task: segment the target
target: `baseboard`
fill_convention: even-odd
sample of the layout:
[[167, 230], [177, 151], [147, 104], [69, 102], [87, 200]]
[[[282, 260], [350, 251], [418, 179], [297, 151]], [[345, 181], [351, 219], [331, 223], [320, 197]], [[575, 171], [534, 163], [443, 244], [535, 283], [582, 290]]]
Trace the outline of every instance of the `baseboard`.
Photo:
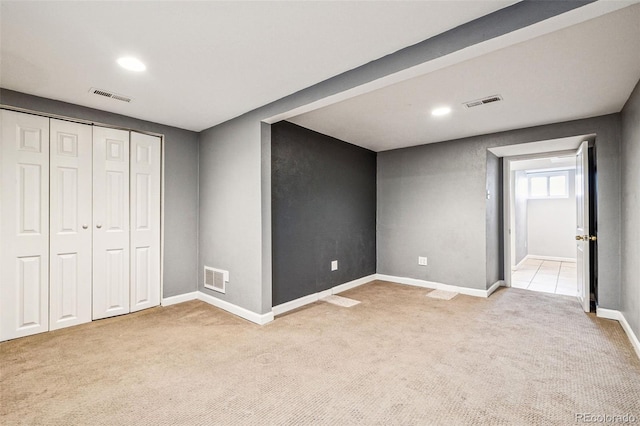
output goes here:
[[576, 259], [574, 258], [558, 257], [551, 256], [533, 255], [528, 255], [524, 258], [526, 259], [530, 259], [545, 260], [554, 261], [567, 262], [576, 263]]
[[274, 318], [273, 311], [266, 314], [259, 314], [223, 300], [217, 298], [203, 292], [197, 292], [197, 299], [231, 313], [254, 323], [261, 325], [271, 322]]
[[308, 295], [273, 307], [272, 310], [274, 316], [280, 315], [282, 314], [315, 302], [319, 300], [318, 293], [313, 293], [315, 294]]
[[168, 306], [189, 301], [198, 299], [198, 291], [187, 293], [179, 295], [163, 298], [161, 302], [161, 306]]
[[480, 290], [409, 278], [391, 276], [382, 274], [373, 274], [334, 287], [324, 291], [305, 296], [273, 307], [271, 312], [264, 314], [259, 314], [199, 291], [183, 294], [162, 299], [162, 306], [167, 306], [192, 300], [200, 300], [255, 323], [262, 325], [272, 321], [276, 315], [280, 315], [287, 312], [315, 302], [324, 297], [334, 294], [338, 294], [376, 280], [382, 280], [425, 288], [445, 290], [478, 297], [488, 297], [499, 287], [505, 283], [501, 280], [496, 282], [488, 290]]
[[489, 296], [496, 291], [499, 287], [504, 286], [505, 286], [505, 284], [504, 280], [498, 280], [491, 286], [487, 289], [487, 297]]
[[367, 276], [339, 285], [327, 290], [302, 297], [273, 307], [272, 310], [273, 315], [279, 315], [315, 302], [322, 298], [333, 294], [337, 294], [373, 281], [376, 279], [377, 274], [374, 274]]
[[513, 266], [512, 267], [512, 271], [516, 271], [517, 270], [525, 263], [528, 258], [528, 256], [525, 256], [517, 265]]
[[377, 274], [371, 274], [373, 275], [366, 276], [346, 283], [336, 286], [331, 289], [332, 294], [338, 294], [340, 293], [370, 282], [376, 280]]
[[637, 355], [640, 359], [640, 342], [638, 338], [635, 334], [630, 325], [627, 321], [622, 312], [615, 310], [600, 308], [598, 307], [596, 311], [597, 318], [598, 317], [606, 319], [617, 320], [620, 324], [627, 335]]
[[501, 285], [501, 281], [494, 283], [489, 290], [483, 290], [457, 286], [441, 283], [404, 277], [400, 277], [381, 274], [376, 274], [377, 278], [376, 279], [414, 286], [425, 288], [444, 290], [472, 296], [486, 298]]

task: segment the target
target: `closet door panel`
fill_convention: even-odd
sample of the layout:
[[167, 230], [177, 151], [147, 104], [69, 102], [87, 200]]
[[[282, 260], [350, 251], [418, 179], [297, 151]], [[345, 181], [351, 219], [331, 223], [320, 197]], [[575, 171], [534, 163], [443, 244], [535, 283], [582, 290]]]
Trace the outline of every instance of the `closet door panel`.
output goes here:
[[129, 215], [129, 132], [122, 130], [94, 127], [93, 132], [93, 319], [105, 318], [130, 312], [129, 293], [130, 256]]
[[51, 209], [50, 222], [50, 330], [58, 329], [91, 321], [92, 239], [92, 126], [59, 120], [51, 119], [50, 152], [50, 205]]
[[0, 263], [0, 341], [47, 331], [49, 327], [49, 287], [48, 283], [49, 251], [49, 119], [33, 115], [4, 110], [0, 110]]
[[132, 256], [130, 298], [132, 312], [160, 305], [160, 227], [161, 141], [158, 137], [131, 132], [131, 252]]

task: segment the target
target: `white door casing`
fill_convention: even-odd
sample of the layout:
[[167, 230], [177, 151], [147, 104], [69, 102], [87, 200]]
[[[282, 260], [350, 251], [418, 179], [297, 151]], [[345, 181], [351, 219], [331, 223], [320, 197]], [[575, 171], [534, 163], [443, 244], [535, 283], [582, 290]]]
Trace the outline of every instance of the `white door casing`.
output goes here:
[[93, 312], [92, 319], [99, 319], [128, 313], [130, 309], [129, 302], [129, 270], [130, 266], [129, 211], [129, 131], [105, 128], [94, 126], [93, 131]]
[[132, 312], [160, 305], [160, 205], [161, 141], [159, 137], [147, 135], [131, 131], [130, 187], [131, 201], [131, 263], [130, 286], [130, 308]]
[[92, 287], [92, 128], [88, 125], [59, 120], [51, 118], [50, 125], [50, 270], [49, 284], [50, 298], [49, 304], [50, 330], [58, 329], [91, 321]]
[[585, 312], [590, 312], [590, 279], [589, 262], [590, 258], [589, 241], [590, 237], [589, 220], [589, 187], [588, 164], [588, 142], [582, 142], [576, 154], [576, 173], [575, 177], [576, 193], [576, 232], [577, 254], [577, 275], [578, 297], [582, 307]]
[[49, 287], [48, 283], [49, 239], [49, 118], [0, 110], [0, 132], [1, 136], [0, 153], [1, 175], [0, 194], [0, 275], [0, 341], [47, 331], [49, 327]]

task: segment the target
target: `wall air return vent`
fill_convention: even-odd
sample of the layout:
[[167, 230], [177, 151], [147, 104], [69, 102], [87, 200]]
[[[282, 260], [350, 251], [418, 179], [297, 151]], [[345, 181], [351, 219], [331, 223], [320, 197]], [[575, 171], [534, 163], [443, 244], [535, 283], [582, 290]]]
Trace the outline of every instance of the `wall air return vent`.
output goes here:
[[229, 280], [229, 272], [219, 269], [204, 266], [204, 287], [221, 293], [225, 293], [226, 284]]
[[104, 90], [95, 88], [91, 88], [89, 92], [97, 95], [117, 100], [129, 103], [130, 101], [131, 103], [132, 98], [126, 96], [120, 95]]
[[476, 107], [479, 106], [483, 105], [500, 101], [504, 100], [503, 99], [501, 95], [493, 95], [484, 98], [471, 101], [468, 102], [464, 102], [464, 105], [468, 108]]

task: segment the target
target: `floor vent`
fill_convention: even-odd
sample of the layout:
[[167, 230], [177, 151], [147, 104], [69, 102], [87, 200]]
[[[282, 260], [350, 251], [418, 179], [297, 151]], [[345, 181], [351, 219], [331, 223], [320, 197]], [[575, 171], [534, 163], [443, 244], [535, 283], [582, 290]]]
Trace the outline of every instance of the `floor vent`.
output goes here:
[[204, 266], [204, 287], [221, 293], [225, 293], [226, 289], [226, 284], [229, 280], [229, 272], [224, 270]]
[[117, 100], [129, 103], [130, 101], [131, 103], [132, 98], [126, 96], [120, 95], [104, 90], [95, 88], [91, 88], [89, 92], [97, 95]]
[[483, 105], [500, 101], [504, 100], [503, 99], [501, 95], [494, 95], [480, 99], [472, 101], [466, 102], [463, 104], [468, 108], [470, 108]]

